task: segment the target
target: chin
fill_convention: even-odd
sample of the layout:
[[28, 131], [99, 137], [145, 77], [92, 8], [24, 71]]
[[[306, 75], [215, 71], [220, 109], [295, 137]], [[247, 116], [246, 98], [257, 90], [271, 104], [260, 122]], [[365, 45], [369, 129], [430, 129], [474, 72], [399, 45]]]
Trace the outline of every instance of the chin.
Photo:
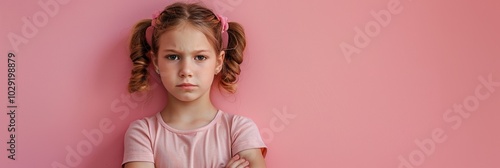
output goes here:
[[200, 98], [200, 96], [190, 95], [185, 95], [175, 96], [174, 94], [174, 97], [180, 101], [185, 102], [191, 102], [196, 100]]
[[200, 96], [200, 94], [198, 93], [185, 93], [187, 92], [182, 93], [176, 92], [172, 92], [167, 90], [170, 95], [171, 98], [174, 98], [180, 101], [187, 102], [193, 101], [199, 98]]
[[189, 102], [197, 100], [203, 97], [203, 93], [198, 90], [198, 91], [187, 92], [183, 91], [175, 90], [173, 92], [169, 92], [170, 96], [180, 101], [185, 102]]

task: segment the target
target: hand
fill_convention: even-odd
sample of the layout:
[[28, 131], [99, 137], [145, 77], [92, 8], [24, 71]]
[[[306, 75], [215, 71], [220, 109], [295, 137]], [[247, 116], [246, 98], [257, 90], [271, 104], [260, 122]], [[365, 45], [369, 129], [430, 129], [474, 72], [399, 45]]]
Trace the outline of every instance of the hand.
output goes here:
[[234, 157], [230, 159], [226, 167], [227, 168], [249, 168], [249, 161], [245, 160], [244, 158], [240, 158], [240, 156], [239, 155], [235, 155]]

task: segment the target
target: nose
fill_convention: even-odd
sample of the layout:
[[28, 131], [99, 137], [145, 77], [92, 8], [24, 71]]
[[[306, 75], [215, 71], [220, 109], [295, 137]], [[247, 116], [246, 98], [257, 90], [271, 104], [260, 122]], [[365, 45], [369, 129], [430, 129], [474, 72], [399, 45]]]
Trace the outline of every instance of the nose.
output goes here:
[[181, 64], [180, 66], [179, 77], [184, 78], [188, 77], [192, 77], [193, 75], [191, 64], [191, 61], [188, 59], [183, 59], [180, 64]]

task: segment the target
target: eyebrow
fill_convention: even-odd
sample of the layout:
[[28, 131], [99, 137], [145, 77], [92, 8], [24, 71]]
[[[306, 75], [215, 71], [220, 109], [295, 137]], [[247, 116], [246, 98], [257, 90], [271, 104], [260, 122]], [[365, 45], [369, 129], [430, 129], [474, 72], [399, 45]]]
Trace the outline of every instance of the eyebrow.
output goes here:
[[[162, 51], [167, 52], [180, 53], [184, 53], [183, 52], [173, 49], [166, 49]], [[195, 50], [191, 53], [199, 53], [208, 52], [210, 51], [205, 49], [201, 49], [199, 50]]]

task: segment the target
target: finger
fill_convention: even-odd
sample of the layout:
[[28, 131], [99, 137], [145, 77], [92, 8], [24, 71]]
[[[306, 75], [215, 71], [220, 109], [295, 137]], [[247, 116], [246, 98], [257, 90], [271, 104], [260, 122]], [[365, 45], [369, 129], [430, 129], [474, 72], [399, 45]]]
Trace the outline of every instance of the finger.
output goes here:
[[240, 159], [239, 155], [235, 155], [235, 156], [231, 158], [227, 164], [229, 166], [230, 166], [236, 161]]
[[243, 168], [245, 164], [245, 162], [248, 162], [244, 159], [240, 159], [235, 161], [231, 164], [227, 166], [230, 168]]
[[249, 165], [249, 161], [246, 161], [245, 159], [245, 161], [238, 165], [236, 168], [247, 168]]

